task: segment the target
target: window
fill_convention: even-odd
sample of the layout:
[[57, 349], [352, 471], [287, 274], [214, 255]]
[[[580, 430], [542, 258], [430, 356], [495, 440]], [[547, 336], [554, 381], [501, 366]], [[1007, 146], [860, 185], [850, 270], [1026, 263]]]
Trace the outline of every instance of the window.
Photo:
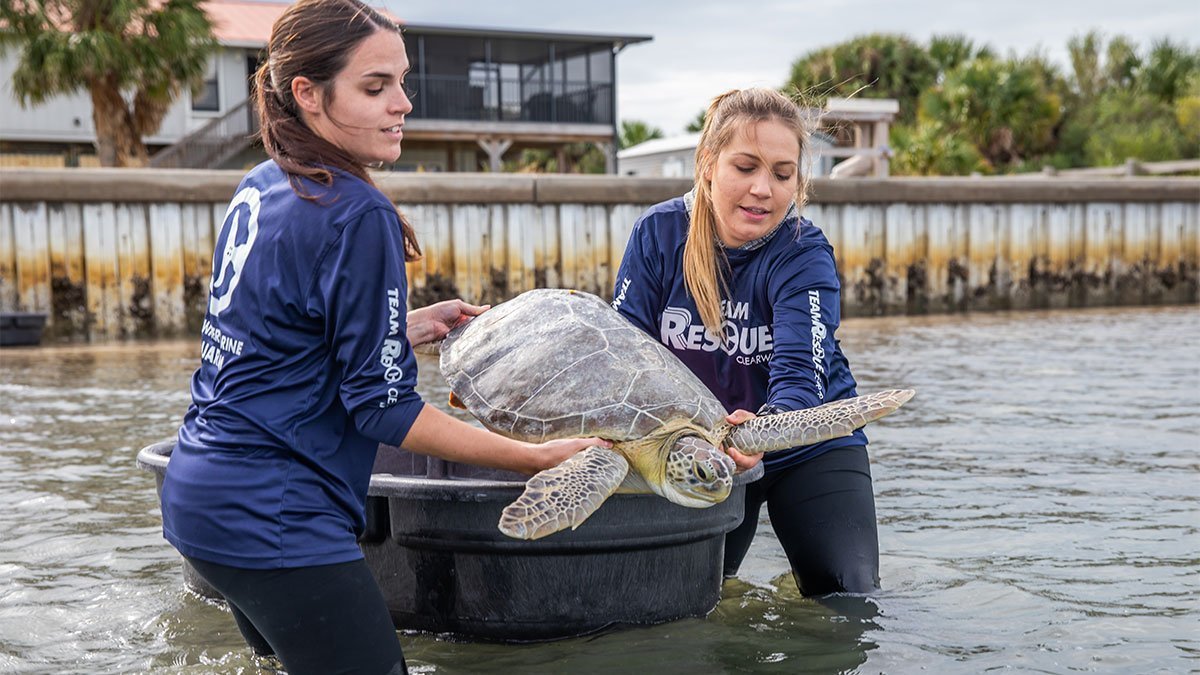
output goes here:
[[192, 100], [192, 110], [203, 112], [218, 112], [220, 109], [219, 80], [216, 56], [210, 58], [204, 81], [199, 88], [193, 91]]
[[562, 41], [506, 36], [418, 34], [410, 33], [407, 43], [417, 80], [413, 82], [418, 92], [416, 115], [432, 119], [495, 120], [609, 124], [612, 118], [612, 44]]

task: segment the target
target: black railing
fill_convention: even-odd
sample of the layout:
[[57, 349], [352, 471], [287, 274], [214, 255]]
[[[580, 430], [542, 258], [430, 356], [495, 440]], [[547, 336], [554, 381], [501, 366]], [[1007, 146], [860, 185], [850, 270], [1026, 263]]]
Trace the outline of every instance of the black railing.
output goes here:
[[221, 116], [213, 119], [172, 145], [160, 151], [150, 158], [150, 166], [160, 168], [217, 168], [250, 145], [258, 132], [258, 120], [255, 109], [250, 103], [250, 99], [246, 99]]
[[520, 80], [473, 78], [446, 76], [412, 77], [410, 81], [415, 87], [413, 117], [430, 119], [557, 122], [571, 123], [613, 124], [612, 85], [606, 84], [588, 86], [585, 82], [560, 82], [550, 85], [539, 82], [532, 83]]
[[[564, 123], [613, 124], [612, 85], [570, 81], [547, 84], [517, 80], [439, 76], [413, 77], [410, 81], [415, 87], [413, 117], [427, 119], [549, 122]], [[150, 158], [150, 166], [161, 168], [217, 168], [250, 146], [258, 132], [258, 119], [254, 108], [247, 99]]]

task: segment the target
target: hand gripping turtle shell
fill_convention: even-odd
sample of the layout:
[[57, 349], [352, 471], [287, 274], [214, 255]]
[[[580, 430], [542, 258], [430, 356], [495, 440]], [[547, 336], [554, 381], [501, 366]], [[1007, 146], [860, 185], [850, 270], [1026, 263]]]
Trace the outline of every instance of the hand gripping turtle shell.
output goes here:
[[654, 493], [685, 507], [703, 508], [722, 501], [730, 494], [735, 465], [721, 447], [732, 446], [747, 454], [776, 451], [847, 435], [867, 423], [892, 412], [914, 395], [912, 390], [893, 390], [834, 402], [809, 409], [756, 418], [734, 427], [725, 422], [726, 410], [706, 386], [669, 351], [592, 294], [558, 289], [538, 289], [519, 295], [449, 333], [441, 346], [440, 369], [452, 390], [451, 402], [465, 408], [489, 429], [514, 439], [538, 443], [559, 438], [597, 436], [613, 441], [612, 449], [594, 446], [530, 478], [523, 494], [503, 511], [498, 528], [513, 539], [537, 539], [569, 527], [575, 530], [614, 492]]

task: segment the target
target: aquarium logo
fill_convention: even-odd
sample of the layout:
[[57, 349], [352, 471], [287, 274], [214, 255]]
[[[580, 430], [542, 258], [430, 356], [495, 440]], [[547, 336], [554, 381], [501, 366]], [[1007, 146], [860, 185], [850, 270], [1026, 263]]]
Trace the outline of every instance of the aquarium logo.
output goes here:
[[216, 252], [214, 256], [208, 312], [216, 317], [230, 305], [231, 299], [257, 235], [260, 206], [260, 190], [248, 186], [240, 191], [231, 202], [218, 235]]

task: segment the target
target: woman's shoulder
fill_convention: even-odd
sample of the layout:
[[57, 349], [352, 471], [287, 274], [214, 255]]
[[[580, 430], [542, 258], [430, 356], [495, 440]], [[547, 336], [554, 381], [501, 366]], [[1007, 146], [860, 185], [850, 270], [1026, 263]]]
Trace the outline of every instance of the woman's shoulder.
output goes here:
[[676, 197], [658, 203], [646, 209], [639, 217], [639, 221], [653, 220], [657, 222], [672, 222], [681, 221], [686, 222], [688, 218], [688, 212], [684, 197]]
[[279, 183], [288, 183], [288, 177], [273, 159], [268, 159], [258, 164], [249, 170], [242, 179], [241, 186], [251, 185], [260, 189]]
[[689, 222], [689, 216], [686, 204], [682, 196], [661, 202], [650, 207], [641, 214], [634, 225], [634, 229], [644, 236], [650, 236], [657, 239], [676, 238], [686, 235]]
[[[283, 240], [293, 240], [299, 245], [320, 247], [322, 242], [328, 244], [340, 238], [347, 229], [366, 222], [399, 227], [399, 217], [393, 204], [377, 188], [350, 174], [334, 171], [332, 181], [328, 184], [287, 173], [273, 161], [269, 160], [251, 169], [242, 180], [233, 203], [253, 203], [258, 205], [256, 216]], [[246, 193], [252, 189], [254, 194]]]
[[359, 220], [366, 214], [379, 210], [385, 211], [385, 215], [395, 215], [395, 206], [378, 187], [348, 172], [335, 168], [330, 168], [331, 184], [325, 185], [310, 179], [300, 179], [303, 189], [309, 194], [315, 196], [313, 203], [324, 208], [326, 212], [326, 219], [334, 223], [345, 225]]
[[296, 194], [296, 198], [305, 199], [318, 205], [328, 205], [347, 198], [362, 202], [390, 203], [385, 196], [378, 188], [359, 177], [335, 167], [324, 167], [329, 173], [328, 182], [320, 181], [311, 177], [289, 173], [272, 159], [268, 159], [249, 170], [242, 181], [242, 185], [252, 185], [259, 188], [286, 187]]
[[781, 233], [785, 236], [775, 238], [771, 247], [770, 268], [777, 274], [783, 274], [786, 278], [797, 274], [812, 283], [831, 275], [836, 281], [836, 265], [833, 248], [823, 232], [806, 218], [800, 218], [787, 225], [788, 231]]
[[381, 190], [378, 186], [346, 171], [332, 167], [331, 172], [333, 179], [330, 189], [336, 194], [337, 198], [346, 200], [350, 211], [359, 214], [377, 208], [385, 208], [394, 212], [395, 207], [390, 200]]
[[832, 246], [823, 231], [810, 220], [802, 216], [788, 224], [788, 236], [781, 238], [787, 250], [794, 254], [806, 252], [825, 251], [832, 252]]

